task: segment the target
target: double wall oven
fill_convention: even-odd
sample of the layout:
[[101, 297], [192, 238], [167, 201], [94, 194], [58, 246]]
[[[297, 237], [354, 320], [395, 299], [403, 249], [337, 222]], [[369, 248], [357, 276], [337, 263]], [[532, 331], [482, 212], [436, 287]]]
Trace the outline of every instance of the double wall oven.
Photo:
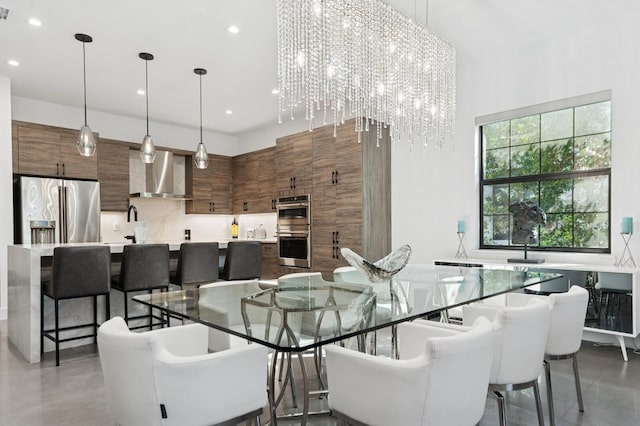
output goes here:
[[278, 198], [276, 206], [277, 212], [277, 231], [278, 261], [279, 265], [286, 266], [307, 268], [311, 268], [311, 247], [310, 214], [311, 210], [310, 203], [310, 194]]

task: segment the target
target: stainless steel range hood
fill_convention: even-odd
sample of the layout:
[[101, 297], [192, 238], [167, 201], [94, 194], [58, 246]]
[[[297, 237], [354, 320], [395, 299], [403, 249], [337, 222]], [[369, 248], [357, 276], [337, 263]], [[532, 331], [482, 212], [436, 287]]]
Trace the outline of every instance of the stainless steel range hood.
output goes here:
[[189, 194], [176, 194], [174, 191], [174, 168], [173, 153], [169, 151], [156, 151], [156, 157], [154, 163], [150, 164], [144, 164], [145, 169], [144, 172], [145, 186], [143, 191], [130, 194], [130, 197], [147, 198], [157, 198], [181, 200], [190, 200], [194, 198]]

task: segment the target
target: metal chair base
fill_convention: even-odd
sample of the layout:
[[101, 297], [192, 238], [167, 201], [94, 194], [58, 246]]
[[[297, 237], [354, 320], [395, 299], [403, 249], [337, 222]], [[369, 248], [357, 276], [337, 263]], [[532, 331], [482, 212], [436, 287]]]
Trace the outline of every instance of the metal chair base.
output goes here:
[[[56, 366], [60, 366], [60, 343], [94, 337], [94, 343], [97, 343], [97, 332], [99, 324], [97, 318], [97, 296], [105, 296], [105, 312], [106, 320], [110, 320], [110, 297], [108, 293], [82, 297], [93, 297], [94, 311], [94, 315], [93, 322], [73, 326], [63, 327], [59, 327], [59, 300], [71, 300], [73, 298], [57, 299], [52, 299], [54, 302], [54, 317], [55, 325], [53, 329], [45, 329], [44, 324], [44, 302], [45, 294], [41, 292], [41, 302], [40, 327], [41, 331], [40, 336], [40, 353], [44, 354], [44, 338], [51, 340], [55, 345]], [[60, 333], [67, 331], [85, 328], [93, 326], [93, 333], [84, 335], [65, 338], [60, 338]]]
[[547, 392], [547, 397], [549, 409], [550, 426], [555, 426], [555, 418], [551, 380], [550, 365], [548, 361], [553, 360], [559, 360], [572, 359], [572, 365], [574, 373], [574, 378], [579, 408], [579, 412], [584, 412], [584, 408], [579, 375], [577, 357], [577, 353], [571, 353], [573, 354], [559, 355], [545, 355], [545, 359], [543, 363], [545, 372]]
[[542, 411], [542, 407], [538, 381], [533, 379], [533, 381], [515, 384], [489, 384], [489, 395], [496, 399], [498, 403], [500, 426], [506, 426], [507, 422], [506, 406], [505, 403], [504, 398], [500, 391], [510, 391], [526, 389], [533, 387], [539, 425], [544, 426], [544, 416]]
[[[130, 330], [135, 330], [145, 328], [151, 330], [156, 326], [165, 327], [165, 325], [169, 326], [169, 313], [163, 312], [161, 316], [153, 315], [153, 308], [148, 307], [148, 314], [146, 315], [129, 316], [128, 309], [128, 294], [132, 293], [145, 291], [145, 289], [139, 290], [133, 290], [127, 291], [113, 286], [112, 289], [122, 292], [124, 296], [124, 319], [128, 326], [130, 320], [145, 319], [149, 320], [148, 324], [134, 327], [129, 327]], [[153, 290], [158, 289], [162, 292], [168, 291], [168, 286], [162, 287], [147, 289], [146, 290], [148, 294], [152, 294]], [[158, 320], [160, 321], [154, 323], [154, 319]]]

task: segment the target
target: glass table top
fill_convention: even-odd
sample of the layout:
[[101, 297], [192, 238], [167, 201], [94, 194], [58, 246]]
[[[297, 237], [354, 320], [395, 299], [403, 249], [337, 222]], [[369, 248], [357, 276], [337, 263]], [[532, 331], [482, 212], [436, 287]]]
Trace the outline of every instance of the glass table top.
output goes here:
[[435, 314], [451, 308], [558, 278], [560, 274], [536, 271], [520, 266], [467, 267], [432, 265], [409, 265], [391, 280], [383, 283], [356, 282], [346, 278], [325, 282], [320, 275], [300, 276], [279, 281], [278, 286], [258, 281], [244, 282], [220, 282], [195, 289], [135, 296], [134, 300], [208, 326], [228, 334], [286, 352], [298, 352], [417, 318]]

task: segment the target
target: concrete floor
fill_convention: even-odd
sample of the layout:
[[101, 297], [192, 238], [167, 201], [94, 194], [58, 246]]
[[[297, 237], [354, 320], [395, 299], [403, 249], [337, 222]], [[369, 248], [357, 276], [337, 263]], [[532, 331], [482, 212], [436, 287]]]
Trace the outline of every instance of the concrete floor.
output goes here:
[[[47, 354], [41, 364], [28, 364], [8, 341], [6, 321], [0, 321], [0, 426], [11, 426], [66, 425], [71, 426], [102, 425], [112, 425], [99, 360], [95, 346], [64, 350], [61, 355], [61, 366], [56, 368], [52, 354]], [[585, 409], [584, 413], [578, 413], [570, 361], [556, 361], [552, 363], [552, 375], [557, 424], [561, 426], [572, 425], [640, 425], [640, 356], [629, 350], [629, 362], [625, 363], [617, 346], [598, 346], [584, 341], [579, 358]], [[535, 406], [531, 390], [507, 393], [509, 425], [537, 425]], [[479, 425], [498, 425], [497, 406], [492, 399], [488, 398], [484, 417]], [[312, 425], [335, 425], [333, 418], [313, 418]], [[545, 387], [542, 380], [541, 391], [546, 416]], [[313, 401], [313, 405], [321, 408], [326, 401]], [[300, 422], [278, 422], [287, 425]]]

